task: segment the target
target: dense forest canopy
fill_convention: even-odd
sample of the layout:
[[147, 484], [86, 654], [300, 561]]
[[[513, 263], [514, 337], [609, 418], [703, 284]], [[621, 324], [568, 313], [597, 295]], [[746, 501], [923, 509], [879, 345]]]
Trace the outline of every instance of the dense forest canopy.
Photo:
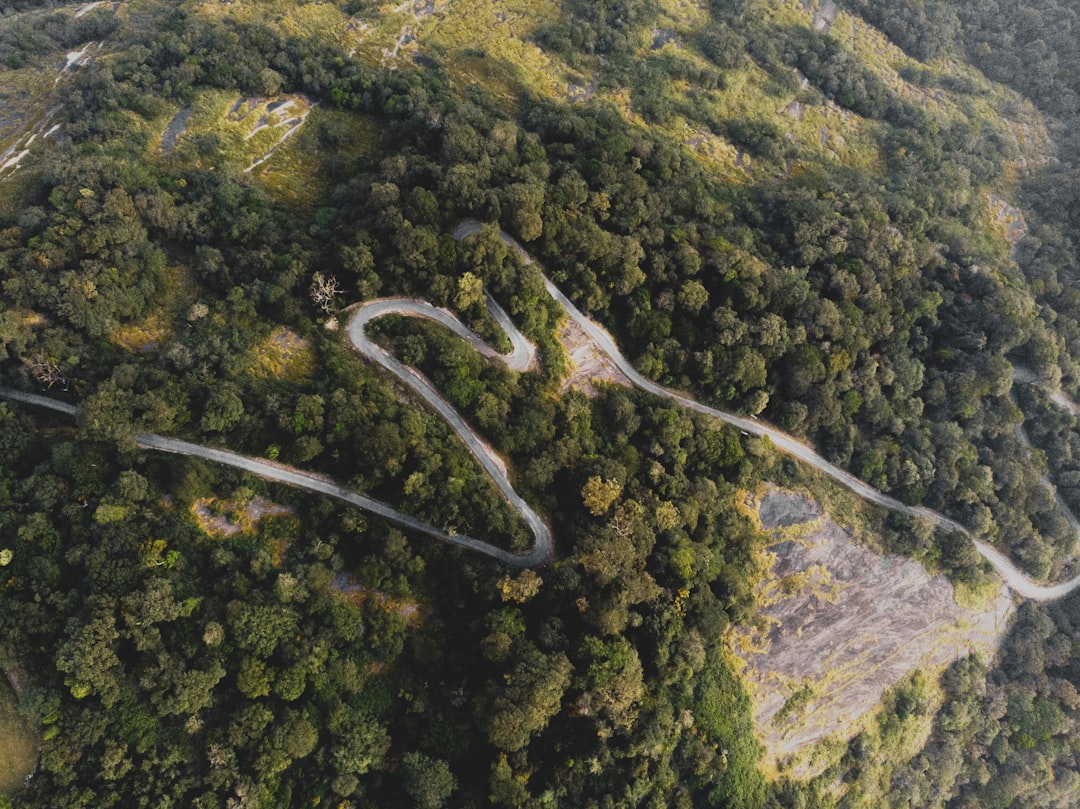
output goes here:
[[[0, 160], [0, 384], [79, 404], [76, 420], [0, 402], [0, 664], [19, 687], [20, 720], [36, 732], [38, 767], [0, 806], [243, 806], [1058, 807], [1076, 802], [1080, 614], [1075, 596], [1052, 606], [1024, 604], [997, 660], [962, 659], [942, 678], [943, 708], [903, 684], [825, 772], [805, 782], [762, 771], [746, 691], [727, 647], [727, 628], [752, 621], [763, 537], [738, 505], [761, 481], [808, 483], [809, 476], [765, 443], [636, 390], [601, 384], [595, 397], [561, 387], [568, 363], [540, 271], [609, 330], [642, 374], [714, 405], [773, 422], [890, 496], [939, 509], [992, 541], [1033, 576], [1059, 578], [1072, 567], [1077, 537], [1040, 478], [1048, 471], [1066, 502], [1080, 507], [1080, 448], [1075, 416], [1053, 405], [1041, 384], [1014, 385], [1014, 367], [1051, 387], [1080, 390], [1080, 300], [1075, 295], [1078, 174], [1076, 10], [1040, 0], [1018, 9], [971, 2], [891, 4], [869, 0], [817, 5], [747, 0], [682, 9], [652, 0], [511, 4], [485, 40], [455, 40], [452, 9], [413, 4], [400, 34], [374, 2], [204, 4], [134, 0], [119, 6], [0, 2], [0, 62], [24, 105], [0, 130], [12, 147]], [[489, 341], [502, 340], [483, 303], [486, 289], [539, 347], [539, 370], [518, 374], [478, 355], [438, 326], [382, 319], [376, 338], [428, 378], [510, 465], [515, 486], [552, 523], [557, 554], [550, 566], [521, 572], [394, 528], [374, 516], [198, 460], [140, 450], [137, 433], [164, 433], [325, 474], [435, 525], [522, 551], [529, 534], [448, 426], [348, 349], [340, 328], [347, 305], [379, 296], [415, 296], [450, 309]], [[866, 515], [885, 543], [969, 584], [989, 579], [970, 543]], [[1000, 193], [1023, 215], [1027, 234], [1013, 246], [988, 200]], [[904, 752], [907, 728], [924, 719], [933, 725], [924, 749]], [[396, 61], [363, 43], [382, 35], [414, 54]], [[503, 227], [538, 261], [528, 265], [497, 236]], [[488, 223], [467, 241], [450, 235], [464, 218]], [[255, 518], [245, 508], [261, 496], [282, 507]], [[550, 93], [552, 64], [577, 95]], [[1026, 419], [1036, 454], [1030, 456], [1015, 428]]]

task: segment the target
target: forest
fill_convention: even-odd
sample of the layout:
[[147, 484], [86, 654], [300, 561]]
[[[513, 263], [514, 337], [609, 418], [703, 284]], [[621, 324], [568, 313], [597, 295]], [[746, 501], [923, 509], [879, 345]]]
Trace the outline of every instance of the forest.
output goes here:
[[[449, 55], [391, 70], [266, 12], [209, 17], [196, 3], [131, 2], [127, 11], [0, 3], [0, 63], [12, 71], [39, 69], [51, 54], [107, 40], [108, 52], [55, 85], [62, 133], [8, 183], [0, 208], [0, 384], [78, 404], [76, 419], [0, 402], [0, 665], [20, 681], [19, 712], [38, 731], [38, 768], [24, 786], [0, 795], [0, 807], [568, 806], [579, 807], [1066, 807], [1079, 791], [1080, 601], [1023, 605], [997, 660], [961, 659], [942, 677], [944, 701], [924, 750], [903, 761], [897, 752], [906, 721], [930, 710], [920, 694], [899, 687], [834, 766], [809, 782], [762, 772], [747, 694], [727, 645], [728, 627], [752, 621], [763, 537], [737, 506], [759, 483], [807, 479], [767, 443], [634, 390], [602, 385], [594, 397], [560, 388], [569, 361], [554, 334], [559, 315], [538, 272], [497, 237], [500, 226], [522, 242], [559, 288], [610, 331], [641, 374], [722, 408], [758, 417], [810, 442], [825, 456], [891, 496], [943, 511], [992, 541], [1034, 577], [1062, 577], [1077, 540], [1039, 478], [1050, 472], [1065, 502], [1080, 509], [1080, 447], [1075, 416], [1055, 408], [1038, 385], [1013, 386], [1014, 367], [1080, 393], [1080, 300], [1076, 294], [1078, 68], [1072, 10], [1044, 0], [1017, 9], [970, 3], [842, 3], [924, 66], [903, 75], [904, 86], [950, 93], [964, 114], [938, 116], [828, 30], [792, 25], [765, 0], [706, 3], [679, 50], [642, 48], [668, 12], [649, 0], [564, 1], [531, 41], [600, 87], [596, 101], [578, 104], [532, 92], [523, 78], [509, 101], [491, 85], [458, 81]], [[167, 434], [322, 473], [438, 526], [523, 550], [529, 534], [446, 424], [353, 353], [327, 322], [356, 300], [413, 295], [450, 309], [492, 342], [500, 339], [478, 290], [490, 291], [540, 349], [539, 371], [517, 374], [476, 354], [439, 327], [386, 318], [377, 338], [427, 377], [509, 463], [517, 490], [550, 521], [557, 544], [552, 564], [522, 573], [398, 529], [354, 509], [197, 460], [140, 450], [137, 433]], [[318, 196], [289, 195], [230, 161], [231, 140], [215, 130], [192, 132], [167, 154], [159, 145], [164, 122], [217, 93], [240, 99], [301, 94], [319, 107], [304, 132], [316, 156], [304, 180]], [[857, 116], [877, 158], [865, 164], [823, 158], [771, 119], [718, 106], [752, 72], [772, 106], [793, 94]], [[942, 69], [945, 59], [963, 60], [1037, 106], [1054, 138], [1055, 160], [1017, 173], [1008, 129], [988, 113], [990, 84]], [[958, 537], [924, 536], [868, 510], [885, 543], [963, 581], [985, 581], [982, 562]], [[666, 133], [681, 120], [732, 145], [756, 170], [736, 183]], [[985, 189], [1014, 182], [1029, 232], [1011, 253], [986, 220]], [[225, 521], [258, 496], [283, 507], [228, 538], [208, 534], [193, 517], [201, 507]], [[360, 21], [376, 4], [351, 0], [326, 4]], [[450, 232], [467, 217], [491, 225], [460, 242]], [[1036, 451], [1031, 464], [1014, 427], [1025, 420]], [[342, 293], [320, 302], [312, 291], [332, 276]], [[353, 140], [363, 127], [378, 133], [359, 150]], [[481, 47], [468, 62], [496, 63]]]

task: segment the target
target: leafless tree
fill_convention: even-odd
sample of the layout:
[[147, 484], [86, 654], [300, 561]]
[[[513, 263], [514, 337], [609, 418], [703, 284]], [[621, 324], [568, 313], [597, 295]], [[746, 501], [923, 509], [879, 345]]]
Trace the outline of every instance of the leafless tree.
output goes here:
[[59, 364], [54, 360], [47, 358], [42, 351], [36, 351], [28, 357], [23, 357], [23, 372], [28, 374], [36, 380], [50, 389], [57, 384], [67, 387], [67, 380], [61, 372]]
[[343, 292], [335, 276], [325, 277], [319, 272], [315, 272], [310, 289], [310, 295], [314, 303], [322, 309], [328, 315], [332, 313], [335, 307], [334, 299]]

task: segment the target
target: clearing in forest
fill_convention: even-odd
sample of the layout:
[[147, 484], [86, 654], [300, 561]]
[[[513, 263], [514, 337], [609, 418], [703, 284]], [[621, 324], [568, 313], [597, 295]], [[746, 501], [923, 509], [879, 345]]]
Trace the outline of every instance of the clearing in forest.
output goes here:
[[314, 372], [315, 360], [310, 341], [285, 328], [278, 328], [267, 338], [255, 346], [249, 368], [249, 373], [256, 377], [281, 379], [294, 382], [301, 382], [309, 378]]
[[206, 534], [216, 537], [230, 537], [245, 533], [252, 533], [262, 519], [294, 513], [291, 508], [277, 504], [262, 496], [256, 496], [245, 502], [221, 501], [213, 497], [201, 497], [192, 504], [191, 511], [199, 526]]
[[37, 759], [37, 739], [28, 726], [27, 722], [18, 712], [18, 699], [7, 677], [0, 677], [0, 793], [8, 792], [22, 785], [25, 778], [34, 771]]
[[566, 352], [568, 360], [568, 373], [562, 384], [561, 391], [578, 390], [591, 397], [597, 394], [595, 383], [600, 382], [631, 387], [631, 383], [610, 358], [582, 328], [573, 319], [568, 317], [557, 330], [556, 336]]
[[968, 609], [957, 604], [952, 583], [943, 575], [930, 575], [920, 562], [900, 556], [880, 555], [858, 545], [851, 533], [832, 521], [810, 497], [770, 488], [749, 500], [750, 513], [775, 542], [767, 549], [766, 576], [758, 591], [759, 610], [752, 630], [738, 629], [733, 637], [736, 654], [742, 659], [752, 696], [754, 718], [766, 748], [765, 762], [795, 777], [812, 777], [831, 763], [813, 747], [828, 739], [846, 740], [858, 732], [862, 720], [880, 703], [883, 693], [917, 671], [935, 672], [971, 652], [991, 659], [1006, 630], [1012, 602], [1004, 588], [981, 609]]

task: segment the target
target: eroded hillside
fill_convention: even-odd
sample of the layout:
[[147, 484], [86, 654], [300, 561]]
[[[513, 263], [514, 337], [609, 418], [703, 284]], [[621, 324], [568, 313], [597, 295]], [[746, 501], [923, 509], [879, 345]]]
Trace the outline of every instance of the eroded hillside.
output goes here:
[[969, 653], [992, 659], [1009, 624], [1012, 602], [1006, 588], [1001, 588], [978, 610], [958, 605], [953, 586], [943, 575], [930, 575], [921, 563], [903, 557], [882, 555], [860, 546], [854, 535], [829, 518], [808, 496], [768, 487], [746, 503], [774, 542], [767, 550], [767, 572], [758, 591], [758, 608], [751, 629], [734, 632], [734, 649], [746, 664], [745, 674], [752, 685], [755, 721], [766, 745], [766, 762], [795, 777], [815, 775], [829, 763], [828, 753], [815, 755], [814, 745], [826, 740], [845, 741], [855, 734], [886, 691], [916, 672], [931, 674]]

